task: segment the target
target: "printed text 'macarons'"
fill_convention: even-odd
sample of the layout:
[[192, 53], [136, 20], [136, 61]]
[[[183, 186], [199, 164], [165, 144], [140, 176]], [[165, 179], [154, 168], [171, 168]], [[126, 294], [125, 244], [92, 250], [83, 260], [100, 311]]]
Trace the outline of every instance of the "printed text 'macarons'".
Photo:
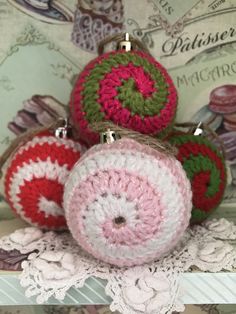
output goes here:
[[[227, 64], [229, 63], [224, 63], [224, 64], [211, 67], [205, 67], [203, 68], [188, 74], [178, 75], [177, 76], [175, 80], [175, 83], [178, 89], [179, 88], [193, 87], [200, 83], [213, 81], [213, 82], [217, 81], [221, 78], [226, 77], [236, 77], [236, 61], [231, 62], [233, 63]], [[187, 68], [186, 71], [187, 73]]]

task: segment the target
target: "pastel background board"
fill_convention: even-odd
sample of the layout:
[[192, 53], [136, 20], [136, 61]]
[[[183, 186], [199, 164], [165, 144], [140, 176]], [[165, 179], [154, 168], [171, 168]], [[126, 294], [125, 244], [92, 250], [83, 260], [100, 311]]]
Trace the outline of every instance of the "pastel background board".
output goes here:
[[[177, 87], [179, 95], [179, 108], [177, 117], [179, 121], [191, 121], [196, 114], [209, 103], [209, 94], [215, 87], [227, 84], [236, 84], [235, 57], [236, 46], [234, 42], [236, 38], [235, 19], [236, 5], [234, 0], [223, 1], [171, 0], [166, 1], [152, 0], [120, 0], [120, 8], [117, 13], [123, 28], [141, 40], [150, 50], [154, 57], [168, 69]], [[34, 14], [25, 6], [23, 0], [0, 0], [0, 28], [1, 32], [0, 43], [0, 106], [1, 110], [0, 119], [0, 155], [15, 136], [8, 128], [8, 123], [14, 119], [23, 107], [23, 103], [34, 95], [49, 95], [66, 105], [76, 76], [88, 61], [97, 56], [92, 48], [96, 39], [92, 33], [93, 43], [86, 50], [83, 36], [79, 38], [76, 43], [72, 39], [72, 34], [79, 31], [83, 34], [84, 28], [78, 29], [77, 20], [72, 21], [74, 14], [82, 14], [83, 10], [77, 6], [77, 0], [66, 0], [61, 2], [60, 10], [65, 16], [65, 22], [51, 19], [50, 11], [47, 18], [38, 13]], [[228, 195], [221, 207], [215, 214], [216, 217], [222, 216], [236, 221], [236, 188], [232, 183], [234, 165], [228, 163]], [[8, 233], [25, 224], [14, 216], [5, 203], [0, 202], [0, 233]], [[235, 313], [231, 306], [216, 306], [213, 313]], [[214, 308], [200, 307], [191, 310], [187, 309], [186, 313], [210, 313]], [[107, 23], [111, 23], [111, 17], [107, 15], [101, 18]], [[92, 27], [94, 13], [91, 9], [89, 19]], [[207, 44], [202, 44], [209, 36], [212, 40]], [[172, 13], [168, 14], [168, 7], [172, 7]], [[218, 75], [212, 76], [210, 71], [215, 71]], [[101, 33], [106, 28], [101, 24]], [[54, 4], [59, 1], [53, 0]]]

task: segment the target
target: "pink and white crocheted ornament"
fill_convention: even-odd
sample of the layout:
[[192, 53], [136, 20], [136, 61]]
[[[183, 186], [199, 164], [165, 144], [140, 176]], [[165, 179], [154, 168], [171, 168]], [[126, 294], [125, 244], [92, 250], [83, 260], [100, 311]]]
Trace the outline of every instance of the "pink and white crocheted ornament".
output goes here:
[[64, 201], [65, 212], [68, 226], [75, 240], [88, 252], [100, 260], [119, 266], [126, 266], [137, 265], [157, 259], [165, 254], [173, 248], [182, 236], [189, 223], [192, 206], [191, 200], [192, 196], [190, 184], [181, 165], [176, 159], [130, 139], [122, 139], [110, 144], [99, 144], [89, 150], [74, 167], [65, 186]]
[[64, 139], [58, 138], [47, 131], [36, 136], [21, 146], [14, 154], [8, 165], [5, 175], [5, 193], [7, 201], [13, 210], [23, 219], [31, 224], [42, 228], [51, 229], [59, 229], [67, 227], [62, 206], [63, 193], [64, 189], [64, 185], [69, 175], [71, 169], [78, 160], [85, 149], [83, 145], [70, 139]]

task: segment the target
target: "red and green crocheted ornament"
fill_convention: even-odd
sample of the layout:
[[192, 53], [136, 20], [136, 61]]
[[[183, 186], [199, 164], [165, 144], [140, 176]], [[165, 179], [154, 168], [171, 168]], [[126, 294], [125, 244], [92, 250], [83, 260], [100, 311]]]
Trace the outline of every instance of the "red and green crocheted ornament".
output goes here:
[[167, 138], [171, 143], [177, 147], [178, 151], [177, 159], [181, 162], [191, 183], [193, 195], [193, 206], [191, 220], [191, 224], [199, 223], [206, 219], [219, 205], [222, 201], [226, 185], [226, 170], [224, 158], [216, 146], [205, 137], [181, 132], [182, 133], [174, 133]]
[[151, 56], [148, 53], [137, 50], [128, 51], [121, 50], [106, 53], [98, 57], [89, 63], [78, 77], [71, 95], [70, 106], [73, 119], [75, 125], [78, 129], [82, 138], [91, 144], [96, 144], [99, 140], [99, 136], [90, 129], [89, 124], [108, 120], [120, 126], [137, 131], [144, 134], [155, 135], [160, 135], [167, 134], [171, 127], [176, 114], [177, 100], [177, 92], [172, 80], [164, 67]]

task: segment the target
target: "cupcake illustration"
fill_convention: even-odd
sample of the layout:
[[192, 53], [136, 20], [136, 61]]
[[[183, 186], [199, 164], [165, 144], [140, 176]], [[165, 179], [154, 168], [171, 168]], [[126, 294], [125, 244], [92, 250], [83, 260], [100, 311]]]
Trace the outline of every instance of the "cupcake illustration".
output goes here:
[[101, 40], [110, 35], [121, 32], [123, 28], [124, 18], [124, 8], [122, 0], [78, 0], [77, 8], [75, 12], [74, 25], [71, 38], [73, 43], [77, 46], [82, 49], [93, 53], [97, 51], [97, 45]]
[[73, 21], [73, 12], [63, 4], [63, 3], [56, 0], [8, 0], [8, 2], [21, 11], [26, 14], [36, 19], [38, 19], [44, 22], [55, 24], [63, 24], [72, 23]]
[[23, 109], [17, 112], [17, 115], [13, 119], [13, 120], [8, 123], [8, 127], [14, 134], [18, 135], [26, 131], [31, 128], [34, 128], [40, 126], [46, 126], [50, 124], [54, 121], [59, 117], [66, 117], [66, 107], [53, 97], [52, 96], [48, 96], [34, 95], [23, 103]]

